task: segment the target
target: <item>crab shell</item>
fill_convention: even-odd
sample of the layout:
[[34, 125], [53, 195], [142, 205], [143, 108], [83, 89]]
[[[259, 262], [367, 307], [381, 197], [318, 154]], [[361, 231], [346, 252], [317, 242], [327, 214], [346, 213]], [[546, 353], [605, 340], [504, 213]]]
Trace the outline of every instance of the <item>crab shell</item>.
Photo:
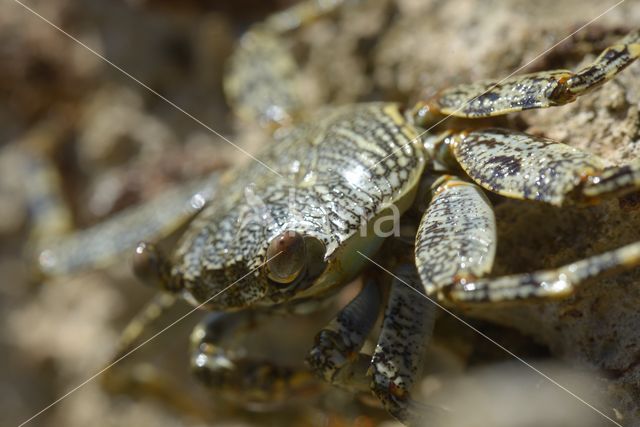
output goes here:
[[[371, 226], [379, 220], [394, 218], [408, 209], [413, 202], [420, 177], [425, 165], [425, 157], [418, 132], [403, 116], [398, 105], [386, 103], [372, 103], [334, 109], [297, 126], [282, 128], [274, 136], [275, 140], [259, 158], [263, 163], [255, 162], [232, 170], [222, 179], [221, 188], [225, 195], [203, 210], [190, 225], [172, 259], [171, 277], [184, 289], [185, 298], [195, 304], [207, 303], [208, 308], [230, 310], [259, 305], [268, 306], [296, 299], [318, 296], [344, 284], [360, 272], [366, 260], [357, 251], [368, 256], [376, 252], [384, 239]], [[273, 239], [285, 231], [294, 232], [317, 239], [324, 247], [324, 272], [296, 281], [296, 287], [277, 286], [266, 276], [267, 248]], [[226, 287], [230, 288], [212, 299]]]

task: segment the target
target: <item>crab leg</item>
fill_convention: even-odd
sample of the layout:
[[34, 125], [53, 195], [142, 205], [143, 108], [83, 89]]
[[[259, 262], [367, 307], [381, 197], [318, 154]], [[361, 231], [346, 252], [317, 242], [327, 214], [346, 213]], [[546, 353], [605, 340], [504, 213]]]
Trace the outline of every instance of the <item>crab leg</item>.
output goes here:
[[471, 277], [450, 283], [444, 290], [449, 301], [466, 303], [507, 301], [536, 298], [559, 298], [571, 295], [577, 287], [588, 281], [633, 268], [640, 265], [640, 242], [635, 242], [626, 246], [553, 269], [539, 271], [532, 273], [519, 274], [495, 278], [476, 279]]
[[468, 277], [481, 277], [490, 272], [493, 266], [497, 241], [495, 219], [492, 206], [480, 188], [473, 184], [462, 181], [456, 177], [445, 175], [432, 184], [433, 198], [420, 224], [415, 249], [416, 265], [426, 294], [436, 296], [440, 299], [444, 298], [443, 290], [451, 283], [461, 281]]
[[42, 241], [35, 250], [41, 272], [48, 276], [69, 274], [79, 270], [97, 267], [106, 264], [126, 252], [132, 250], [141, 240], [156, 240], [169, 235], [187, 221], [212, 199], [216, 192], [218, 177], [217, 173], [200, 180], [183, 185], [168, 191], [146, 204], [130, 208], [89, 229], [66, 236]]
[[281, 403], [295, 397], [302, 397], [315, 393], [320, 385], [310, 372], [302, 367], [299, 368], [277, 365], [266, 360], [254, 359], [242, 356], [242, 352], [234, 351], [223, 347], [232, 338], [241, 335], [263, 320], [263, 314], [247, 311], [232, 313], [212, 313], [199, 325], [194, 330], [191, 337], [192, 344], [191, 367], [195, 374], [203, 383], [235, 401], [260, 404]]
[[118, 351], [113, 357], [109, 369], [105, 371], [101, 379], [102, 386], [111, 393], [118, 394], [125, 393], [129, 395], [153, 396], [160, 400], [164, 406], [168, 406], [198, 419], [207, 419], [206, 411], [200, 406], [194, 396], [175, 392], [177, 385], [169, 375], [152, 365], [126, 362], [130, 355], [147, 342], [141, 340], [142, 336], [158, 326], [157, 323], [167, 311], [173, 307], [176, 297], [167, 293], [157, 293], [154, 297], [129, 323], [121, 335]]
[[265, 22], [255, 25], [243, 36], [237, 49], [231, 59], [224, 82], [225, 92], [229, 101], [240, 116], [247, 121], [258, 121], [262, 126], [275, 127], [290, 123], [293, 115], [300, 109], [302, 102], [295, 84], [299, 69], [283, 35], [336, 10], [346, 1], [344, 0], [318, 1], [314, 0], [307, 0], [269, 17]]
[[[371, 366], [368, 373], [371, 377], [370, 388], [382, 403], [387, 411], [407, 426], [437, 425], [432, 419], [441, 416], [442, 409], [419, 404], [411, 398], [411, 390], [414, 382], [420, 378], [425, 353], [433, 332], [436, 310], [436, 305], [415, 293], [414, 289], [419, 289], [420, 281], [414, 266], [405, 264], [397, 267], [393, 273], [401, 280], [394, 278], [385, 312], [381, 333], [371, 360]], [[405, 283], [412, 284], [413, 290]]]
[[444, 177], [445, 183], [434, 187], [434, 195], [430, 205], [421, 222], [416, 243], [416, 261], [422, 282], [428, 295], [436, 296], [441, 301], [468, 303], [506, 301], [519, 299], [564, 297], [571, 294], [576, 287], [590, 280], [595, 279], [640, 265], [640, 242], [635, 243], [554, 269], [494, 278], [484, 278], [492, 267], [496, 244], [494, 219], [488, 203], [484, 197], [479, 197], [478, 190], [470, 184], [460, 184], [453, 178]]
[[488, 190], [507, 197], [540, 201], [558, 206], [569, 204], [597, 202], [601, 198], [614, 196], [640, 189], [640, 161], [624, 166], [607, 167], [602, 159], [592, 154], [552, 140], [505, 129], [487, 129], [454, 136], [450, 141], [449, 148], [457, 161], [471, 178], [478, 184]]
[[58, 172], [45, 156], [39, 155], [19, 147], [12, 150], [5, 150], [16, 157], [16, 161], [22, 163], [19, 169], [23, 174], [22, 181], [25, 182], [24, 188], [30, 219], [33, 224], [29, 239], [33, 242], [39, 242], [47, 236], [58, 236], [69, 232], [72, 228], [72, 216], [63, 199], [61, 187], [62, 183]]
[[593, 63], [575, 72], [564, 70], [545, 71], [510, 77], [502, 81], [484, 81], [456, 86], [444, 90], [431, 99], [416, 106], [415, 111], [418, 122], [423, 122], [430, 117], [445, 115], [467, 118], [490, 117], [524, 110], [562, 105], [574, 101], [577, 97], [587, 93], [601, 85], [623, 70], [640, 56], [640, 29], [628, 34], [616, 44], [605, 49]]
[[368, 390], [368, 382], [366, 378], [366, 372], [370, 364], [371, 356], [359, 353], [377, 318], [381, 307], [381, 297], [378, 285], [374, 280], [368, 280], [356, 298], [343, 308], [331, 322], [317, 334], [314, 347], [310, 351], [307, 362], [318, 376], [330, 383], [350, 390], [363, 392]]
[[[415, 380], [419, 377], [425, 351], [432, 334], [435, 315], [435, 306], [423, 298], [418, 297], [413, 290], [395, 278], [392, 283], [380, 336], [372, 356], [360, 351], [377, 318], [380, 307], [380, 296], [377, 284], [371, 280], [353, 301], [342, 310], [330, 324], [317, 335], [316, 342], [307, 360], [316, 374], [332, 384], [353, 391], [366, 392], [370, 390], [382, 403], [387, 411], [408, 426], [425, 425], [426, 419], [437, 415], [439, 409], [423, 406], [411, 399], [410, 390]], [[396, 270], [396, 275], [406, 283], [417, 284], [419, 280], [413, 266], [401, 265]]]

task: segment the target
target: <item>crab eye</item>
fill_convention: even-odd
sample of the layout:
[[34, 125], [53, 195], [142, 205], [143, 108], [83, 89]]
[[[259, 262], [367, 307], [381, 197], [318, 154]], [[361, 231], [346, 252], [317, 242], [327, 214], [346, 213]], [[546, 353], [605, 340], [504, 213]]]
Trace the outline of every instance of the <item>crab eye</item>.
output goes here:
[[294, 231], [286, 231], [276, 237], [271, 241], [267, 250], [267, 266], [269, 278], [275, 282], [283, 284], [289, 284], [295, 280], [305, 267], [306, 251], [304, 238], [301, 234]]

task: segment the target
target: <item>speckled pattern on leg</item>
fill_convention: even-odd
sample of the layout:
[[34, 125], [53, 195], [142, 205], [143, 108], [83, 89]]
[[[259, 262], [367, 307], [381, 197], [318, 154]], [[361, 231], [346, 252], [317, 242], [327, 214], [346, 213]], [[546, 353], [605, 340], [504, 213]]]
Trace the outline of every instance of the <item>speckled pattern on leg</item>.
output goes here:
[[345, 307], [344, 307], [330, 323], [317, 334], [314, 346], [309, 353], [307, 362], [315, 373], [329, 383], [348, 389], [363, 391], [367, 388], [366, 379], [364, 375], [369, 364], [370, 356], [359, 353], [378, 316], [381, 304], [381, 298], [377, 283], [369, 281], [356, 297]]
[[300, 99], [292, 83], [298, 74], [298, 67], [290, 52], [278, 35], [266, 30], [254, 29], [243, 36], [239, 48], [233, 56], [229, 65], [227, 75], [224, 82], [227, 98], [234, 107], [236, 112], [245, 120], [256, 120], [263, 125], [278, 124], [290, 122], [292, 113], [300, 109]]
[[398, 277], [393, 280], [379, 339], [371, 361], [369, 373], [371, 377], [371, 389], [391, 414], [408, 426], [426, 425], [431, 417], [437, 416], [439, 412], [438, 408], [423, 407], [411, 398], [411, 389], [414, 383], [420, 376], [426, 350], [432, 336], [437, 306], [413, 289], [419, 289], [420, 280], [414, 266], [405, 264], [394, 269], [394, 274]]
[[614, 166], [606, 168], [600, 173], [590, 179], [588, 183], [584, 185], [583, 194], [588, 198], [596, 199], [615, 195], [619, 195], [640, 189], [640, 162], [636, 161], [628, 165], [618, 166]]
[[568, 91], [575, 95], [579, 95], [600, 85], [611, 79], [618, 73], [624, 69], [640, 56], [640, 29], [630, 33], [621, 40], [619, 44], [610, 47], [604, 50], [593, 63], [578, 71], [567, 83]]
[[494, 214], [490, 203], [479, 187], [450, 176], [444, 176], [432, 186], [434, 195], [429, 207], [420, 224], [415, 247], [416, 262], [421, 279], [427, 295], [436, 295], [446, 285], [461, 278], [482, 276], [491, 270], [496, 250], [496, 227]]
[[567, 70], [554, 70], [514, 76], [501, 80], [490, 80], [456, 86], [444, 90], [426, 103], [430, 112], [469, 118], [495, 116], [524, 110], [562, 105], [573, 101], [579, 96], [604, 83], [623, 70], [640, 56], [640, 31], [634, 31], [623, 38], [620, 43], [608, 48], [590, 65], [575, 73]]
[[457, 86], [443, 91], [433, 100], [429, 104], [431, 111], [454, 116], [471, 118], [488, 117], [537, 108], [545, 108], [559, 104], [555, 99], [555, 93], [562, 89], [561, 82], [566, 82], [572, 75], [571, 71], [563, 70], [540, 72], [512, 77], [502, 81], [490, 80]]
[[466, 303], [485, 302], [495, 302], [537, 298], [556, 298], [565, 297], [572, 294], [576, 287], [590, 280], [633, 268], [640, 265], [640, 242], [636, 242], [629, 245], [575, 262], [558, 268], [529, 273], [460, 282], [452, 284], [448, 297], [453, 301]]
[[604, 167], [604, 162], [594, 155], [552, 140], [505, 129], [486, 129], [455, 137], [451, 146], [455, 157], [468, 175], [478, 184], [491, 191], [510, 198], [536, 200], [558, 206], [581, 199], [580, 194], [571, 194], [587, 177], [597, 175]]

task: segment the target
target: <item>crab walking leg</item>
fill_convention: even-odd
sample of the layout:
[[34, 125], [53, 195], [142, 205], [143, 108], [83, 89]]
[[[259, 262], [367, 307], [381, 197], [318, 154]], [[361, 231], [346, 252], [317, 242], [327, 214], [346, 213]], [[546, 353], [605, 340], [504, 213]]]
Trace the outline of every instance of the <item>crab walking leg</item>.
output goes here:
[[216, 193], [218, 174], [212, 174], [206, 178], [177, 187], [166, 192], [146, 204], [130, 208], [89, 229], [66, 236], [43, 240], [34, 250], [41, 272], [49, 276], [69, 274], [79, 270], [103, 266], [122, 254], [132, 250], [141, 240], [156, 240], [167, 236], [177, 229], [203, 208], [206, 203], [210, 202]]
[[552, 140], [505, 129], [486, 129], [453, 136], [448, 146], [456, 160], [474, 181], [486, 189], [506, 197], [541, 201], [558, 206], [569, 204], [597, 202], [601, 198], [614, 196], [640, 189], [640, 161], [624, 166], [607, 167], [602, 159], [588, 152], [580, 150]]
[[176, 393], [177, 385], [164, 371], [152, 365], [134, 362], [126, 363], [125, 359], [146, 342], [140, 340], [144, 333], [149, 333], [166, 312], [175, 304], [176, 297], [167, 293], [158, 293], [129, 323], [121, 335], [118, 351], [113, 358], [109, 369], [104, 372], [101, 381], [104, 388], [111, 393], [133, 395], [148, 397], [152, 396], [161, 401], [163, 405], [200, 419], [206, 419], [207, 415], [192, 396], [186, 394]]
[[317, 334], [314, 345], [307, 358], [307, 362], [315, 373], [320, 377], [331, 384], [353, 391], [368, 391], [369, 387], [366, 372], [370, 365], [371, 356], [359, 353], [377, 318], [381, 307], [381, 297], [379, 288], [375, 280], [368, 280], [356, 298], [343, 308], [333, 320], [322, 330]]
[[420, 379], [424, 356], [432, 335], [435, 321], [436, 305], [417, 294], [415, 290], [420, 288], [420, 283], [415, 266], [404, 264], [394, 269], [395, 278], [392, 283], [380, 336], [371, 360], [371, 367], [369, 371], [371, 378], [371, 389], [382, 403], [387, 411], [407, 426], [439, 425], [434, 421], [442, 415], [442, 409], [419, 404], [411, 398], [411, 390], [414, 383]]
[[514, 76], [501, 81], [484, 81], [456, 86], [444, 90], [431, 99], [416, 106], [414, 111], [418, 122], [424, 122], [439, 115], [450, 115], [466, 118], [491, 117], [524, 110], [557, 106], [572, 102], [578, 97], [601, 85], [623, 70], [640, 56], [640, 30], [635, 30], [623, 38], [616, 44], [605, 49], [593, 63], [575, 72], [564, 70], [554, 70]]
[[595, 200], [606, 197], [623, 194], [640, 189], [640, 161], [636, 161], [628, 165], [608, 167], [602, 170], [598, 175], [590, 177], [589, 181], [583, 186], [583, 193], [586, 198]]
[[468, 277], [480, 277], [490, 272], [493, 266], [497, 242], [495, 218], [491, 204], [479, 187], [452, 176], [444, 175], [432, 184], [432, 198], [428, 208], [421, 221], [418, 232], [415, 249], [416, 264], [426, 295], [442, 298], [445, 286]]
[[238, 47], [230, 60], [224, 82], [225, 92], [229, 101], [241, 118], [250, 121], [257, 121], [265, 127], [277, 127], [291, 122], [292, 117], [301, 107], [301, 99], [295, 84], [299, 68], [283, 35], [336, 10], [343, 4], [346, 0], [333, 0], [327, 1], [307, 0], [271, 16], [264, 22], [253, 26], [241, 39]]
[[134, 348], [144, 332], [151, 328], [152, 324], [156, 321], [168, 310], [173, 307], [176, 301], [176, 296], [165, 292], [158, 292], [129, 323], [125, 328], [120, 337], [119, 350], [113, 358], [114, 361], [122, 357]]
[[244, 351], [225, 348], [232, 340], [242, 336], [257, 324], [268, 320], [264, 314], [246, 311], [231, 313], [211, 313], [194, 330], [191, 337], [192, 348], [191, 357], [191, 368], [198, 379], [208, 387], [235, 401], [260, 404], [273, 404], [282, 403], [292, 398], [298, 398], [311, 395], [319, 391], [320, 383], [305, 367], [293, 367], [278, 365], [264, 359], [254, 359], [244, 356]]
[[433, 198], [420, 224], [416, 245], [416, 264], [427, 295], [432, 295], [443, 301], [463, 303], [507, 301], [519, 299], [564, 297], [571, 294], [576, 287], [590, 280], [595, 279], [640, 265], [640, 242], [635, 243], [554, 269], [495, 278], [483, 278], [491, 271], [496, 247], [495, 220], [489, 203], [476, 186], [444, 176], [440, 185], [436, 182], [433, 186]]
[[446, 298], [453, 302], [464, 303], [474, 303], [508, 301], [516, 300], [542, 298], [559, 298], [571, 295], [577, 287], [588, 281], [640, 266], [640, 242], [635, 242], [626, 246], [572, 263], [558, 268], [495, 278], [476, 279], [471, 277], [454, 281], [445, 288]]

